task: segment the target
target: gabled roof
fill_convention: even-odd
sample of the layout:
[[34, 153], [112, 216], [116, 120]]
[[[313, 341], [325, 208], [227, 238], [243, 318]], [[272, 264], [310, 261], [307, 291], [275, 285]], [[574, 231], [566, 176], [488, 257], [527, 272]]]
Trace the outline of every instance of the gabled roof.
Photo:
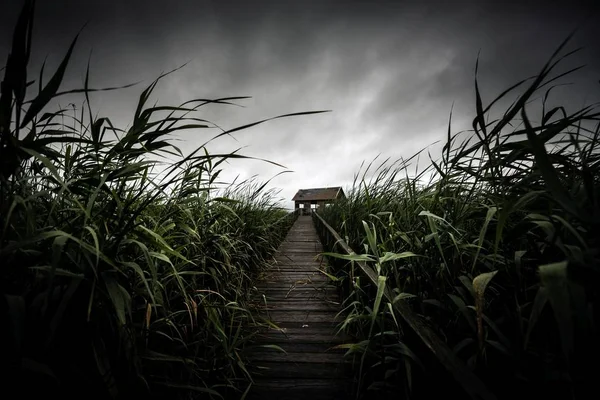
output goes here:
[[345, 197], [344, 193], [341, 187], [328, 187], [326, 188], [322, 188], [300, 189], [293, 198], [292, 201], [318, 201], [333, 200], [341, 197]]

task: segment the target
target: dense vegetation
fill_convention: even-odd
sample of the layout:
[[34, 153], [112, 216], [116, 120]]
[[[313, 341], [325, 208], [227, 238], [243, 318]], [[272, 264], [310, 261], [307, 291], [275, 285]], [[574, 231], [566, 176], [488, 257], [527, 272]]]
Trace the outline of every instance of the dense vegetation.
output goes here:
[[[356, 177], [348, 198], [320, 212], [357, 253], [350, 259], [367, 261], [396, 293], [395, 301], [408, 302], [501, 399], [517, 395], [529, 398], [586, 398], [593, 390], [599, 353], [600, 203], [600, 114], [591, 106], [569, 114], [565, 107], [546, 107], [559, 78], [573, 71], [552, 75], [566, 55], [559, 57], [567, 39], [535, 78], [518, 82], [485, 107], [475, 80], [476, 115], [467, 138], [450, 132], [440, 158], [416, 176], [408, 175], [413, 159], [367, 165]], [[360, 339], [347, 352], [359, 356], [361, 367], [357, 370], [363, 391], [386, 388], [397, 396], [402, 389], [410, 396], [412, 371], [419, 370], [420, 358], [403, 339], [401, 319], [384, 303], [377, 288], [368, 288], [351, 262], [339, 276], [346, 280], [348, 291], [343, 328]], [[492, 106], [528, 84], [499, 118], [488, 122]], [[542, 119], [536, 123], [527, 117], [539, 95]]]
[[[202, 106], [215, 103], [226, 106], [239, 98], [194, 99], [177, 106], [148, 105], [152, 94], [164, 73], [141, 93], [128, 128], [120, 129], [107, 117], [94, 116], [90, 102], [89, 67], [83, 89], [61, 92], [61, 83], [77, 40], [49, 80], [44, 81], [44, 67], [35, 81], [28, 78], [28, 63], [32, 45], [33, 1], [27, 1], [16, 26], [0, 92], [0, 292], [0, 358], [4, 382], [0, 393], [17, 393], [24, 398], [56, 395], [62, 398], [240, 398], [251, 381], [241, 350], [261, 323], [250, 313], [250, 288], [295, 218], [277, 206], [276, 194], [254, 180], [225, 185], [218, 182], [226, 161], [244, 157], [237, 153], [209, 154], [208, 144], [245, 126], [218, 133], [186, 156], [168, 138], [174, 133], [215, 127], [195, 115]], [[552, 77], [566, 41], [537, 76], [514, 85], [485, 107], [476, 82], [476, 112], [471, 133], [460, 143], [461, 134], [449, 134], [440, 159], [414, 177], [407, 172], [415, 158], [366, 167], [357, 177], [347, 199], [320, 212], [359, 254], [353, 258], [371, 263], [384, 283], [394, 289], [397, 301], [408, 302], [500, 398], [510, 396], [582, 398], [591, 392], [599, 351], [600, 199], [599, 114], [591, 106], [570, 114], [562, 107], [546, 108], [553, 86], [565, 73]], [[349, 287], [343, 328], [360, 340], [347, 347], [361, 362], [356, 371], [362, 392], [384, 388], [395, 396], [413, 393], [413, 372], [425, 366], [412, 343], [405, 343], [401, 321], [375, 288], [367, 288], [351, 263], [338, 275]], [[531, 81], [501, 117], [488, 123], [491, 107]], [[64, 95], [81, 95], [83, 105], [78, 111], [63, 109], [47, 112]], [[541, 95], [541, 121], [533, 122], [526, 113], [536, 95]]]
[[[0, 393], [21, 398], [56, 396], [61, 399], [80, 398], [239, 398], [251, 382], [240, 351], [260, 323], [249, 312], [248, 299], [254, 276], [262, 270], [293, 222], [293, 216], [278, 206], [276, 191], [264, 191], [264, 185], [254, 180], [222, 186], [218, 178], [225, 161], [243, 157], [236, 152], [215, 155], [208, 152], [206, 144], [243, 127], [218, 134], [186, 156], [168, 140], [172, 133], [213, 127], [209, 122], [194, 116], [207, 103], [229, 104], [234, 98], [214, 100], [195, 99], [178, 106], [147, 105], [161, 76], [142, 92], [128, 129], [119, 129], [107, 117], [95, 117], [90, 104], [89, 67], [83, 89], [61, 92], [60, 86], [75, 45], [75, 41], [50, 79], [44, 79], [43, 68], [36, 81], [30, 81], [26, 71], [32, 44], [33, 2], [27, 0], [16, 26], [0, 94], [0, 321], [0, 355], [3, 383]], [[45, 112], [65, 94], [82, 96], [83, 107], [76, 111], [61, 109]], [[37, 87], [36, 96], [27, 95]]]

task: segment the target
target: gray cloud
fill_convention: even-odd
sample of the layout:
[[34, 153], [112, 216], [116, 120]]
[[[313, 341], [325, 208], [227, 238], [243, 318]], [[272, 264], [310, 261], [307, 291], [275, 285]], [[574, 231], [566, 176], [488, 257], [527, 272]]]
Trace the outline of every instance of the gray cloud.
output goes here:
[[[243, 146], [245, 154], [278, 162], [295, 171], [272, 180], [287, 200], [298, 188], [349, 183], [363, 159], [408, 157], [428, 144], [445, 138], [450, 108], [454, 102], [453, 131], [469, 129], [474, 112], [474, 70], [476, 57], [481, 50], [479, 79], [484, 103], [516, 81], [536, 73], [568, 32], [589, 18], [569, 47], [586, 46], [564, 66], [588, 63], [587, 68], [574, 77], [578, 85], [557, 91], [559, 102], [573, 108], [597, 99], [600, 72], [599, 23], [598, 5], [593, 1], [557, 2], [521, 2], [515, 4], [487, 1], [426, 2], [406, 1], [257, 1], [86, 1], [38, 1], [32, 73], [47, 55], [50, 69], [58, 64], [72, 37], [88, 19], [73, 64], [65, 83], [66, 87], [81, 86], [88, 54], [92, 51], [92, 78], [95, 86], [112, 86], [142, 80], [145, 86], [161, 73], [189, 61], [187, 66], [164, 80], [154, 95], [161, 103], [180, 103], [191, 98], [251, 95], [253, 99], [238, 102], [245, 107], [207, 106], [199, 115], [226, 129], [279, 114], [313, 110], [333, 110], [329, 113], [272, 121], [211, 144], [209, 150], [222, 153]], [[143, 85], [133, 89], [93, 95], [93, 107], [125, 126]], [[223, 178], [259, 176], [266, 181], [283, 169], [257, 161], [234, 161]], [[6, 55], [16, 14], [15, 1], [0, 12], [0, 50]], [[215, 130], [182, 133], [180, 145], [188, 151], [214, 135]], [[431, 150], [434, 158], [439, 145]]]

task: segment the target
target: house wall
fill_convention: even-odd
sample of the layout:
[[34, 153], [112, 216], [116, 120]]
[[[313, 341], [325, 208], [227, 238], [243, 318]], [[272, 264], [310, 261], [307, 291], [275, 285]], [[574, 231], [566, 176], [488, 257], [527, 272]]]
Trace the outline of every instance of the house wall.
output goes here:
[[328, 204], [332, 204], [335, 200], [336, 199], [331, 199], [331, 200], [309, 201], [295, 201], [295, 209], [299, 209], [303, 204], [304, 206], [303, 210], [302, 208], [302, 214], [300, 215], [310, 215], [311, 211], [311, 204], [315, 204], [317, 209], [323, 208]]
[[[310, 215], [311, 209], [311, 201], [305, 202], [296, 201], [295, 204], [295, 208], [297, 209], [301, 208], [302, 210], [302, 214], [300, 215]], [[303, 206], [302, 208], [300, 207]]]

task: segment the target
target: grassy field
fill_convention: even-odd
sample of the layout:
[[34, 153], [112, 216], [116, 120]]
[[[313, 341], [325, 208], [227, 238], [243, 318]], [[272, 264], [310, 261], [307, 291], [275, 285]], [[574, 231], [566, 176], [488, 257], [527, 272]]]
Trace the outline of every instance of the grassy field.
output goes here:
[[[227, 106], [240, 98], [193, 99], [177, 106], [149, 104], [152, 94], [164, 74], [142, 91], [127, 129], [115, 126], [109, 117], [96, 116], [90, 103], [89, 69], [82, 89], [65, 92], [60, 87], [76, 43], [75, 39], [57, 70], [31, 78], [28, 73], [34, 3], [28, 0], [17, 23], [0, 93], [0, 353], [3, 383], [0, 393], [26, 398], [48, 396], [102, 399], [133, 398], [181, 399], [242, 397], [252, 380], [241, 351], [262, 323], [250, 311], [251, 288], [296, 217], [280, 207], [276, 193], [257, 180], [221, 184], [219, 177], [229, 161], [245, 157], [238, 153], [210, 154], [206, 147], [213, 141], [263, 121], [217, 133], [187, 156], [170, 141], [171, 134], [195, 130], [213, 131], [214, 125], [197, 115], [207, 103]], [[451, 134], [450, 124], [442, 154], [417, 176], [408, 174], [416, 158], [368, 165], [358, 172], [348, 198], [320, 212], [357, 253], [354, 260], [367, 260], [396, 295], [395, 302], [408, 302], [500, 398], [515, 396], [580, 399], [593, 390], [599, 352], [600, 199], [599, 114], [592, 106], [569, 114], [565, 108], [545, 106], [558, 79], [571, 71], [558, 72], [564, 43], [537, 77], [517, 83], [485, 107], [476, 82], [476, 112], [471, 133]], [[401, 320], [372, 287], [368, 289], [352, 264], [343, 261], [337, 274], [347, 290], [344, 329], [359, 340], [348, 351], [360, 360], [356, 373], [362, 393], [371, 392], [396, 398], [413, 395], [416, 371], [427, 367], [411, 343], [405, 342]], [[497, 120], [489, 121], [491, 106], [521, 90], [515, 101]], [[82, 107], [47, 111], [66, 96], [80, 95]], [[538, 95], [543, 118], [535, 123], [526, 115]]]
[[17, 23], [0, 95], [0, 292], [2, 394], [22, 398], [56, 396], [61, 399], [82, 398], [240, 398], [251, 380], [239, 351], [262, 322], [254, 319], [248, 308], [249, 288], [291, 226], [294, 217], [278, 205], [277, 192], [265, 191], [263, 183], [253, 180], [222, 186], [218, 177], [228, 161], [243, 157], [237, 153], [210, 155], [205, 145], [244, 126], [214, 135], [207, 143], [185, 157], [168, 139], [172, 133], [213, 127], [209, 122], [197, 117], [200, 107], [210, 103], [229, 104], [234, 98], [214, 100], [194, 99], [178, 106], [148, 105], [149, 98], [162, 76], [142, 91], [128, 129], [121, 129], [108, 118], [95, 116], [90, 104], [89, 67], [83, 89], [66, 93], [81, 96], [81, 109], [46, 111], [62, 97], [60, 85], [75, 46], [76, 39], [49, 80], [42, 72], [32, 80], [26, 73], [31, 46], [32, 2], [27, 2]]
[[[481, 99], [476, 81], [476, 114], [473, 120], [473, 131], [452, 135], [450, 126], [440, 159], [434, 160], [416, 176], [410, 174], [416, 158], [365, 166], [356, 176], [348, 198], [322, 210], [320, 215], [341, 234], [356, 253], [351, 259], [367, 261], [396, 293], [396, 302], [408, 302], [501, 399], [520, 395], [529, 398], [587, 398], [597, 376], [600, 258], [600, 113], [591, 106], [569, 114], [564, 107], [546, 107], [554, 88], [569, 71], [560, 71], [564, 42], [536, 77], [517, 83], [486, 106]], [[359, 339], [347, 352], [361, 357], [361, 367], [356, 370], [363, 394], [368, 390], [392, 393], [393, 399], [403, 392], [410, 396], [413, 372], [420, 369], [420, 357], [405, 343], [399, 316], [378, 296], [381, 292], [366, 286], [351, 261], [338, 272], [347, 289], [344, 329]], [[497, 101], [514, 95], [516, 99], [496, 120], [488, 121], [491, 108]], [[534, 122], [527, 117], [533, 106], [541, 107], [542, 121]]]

